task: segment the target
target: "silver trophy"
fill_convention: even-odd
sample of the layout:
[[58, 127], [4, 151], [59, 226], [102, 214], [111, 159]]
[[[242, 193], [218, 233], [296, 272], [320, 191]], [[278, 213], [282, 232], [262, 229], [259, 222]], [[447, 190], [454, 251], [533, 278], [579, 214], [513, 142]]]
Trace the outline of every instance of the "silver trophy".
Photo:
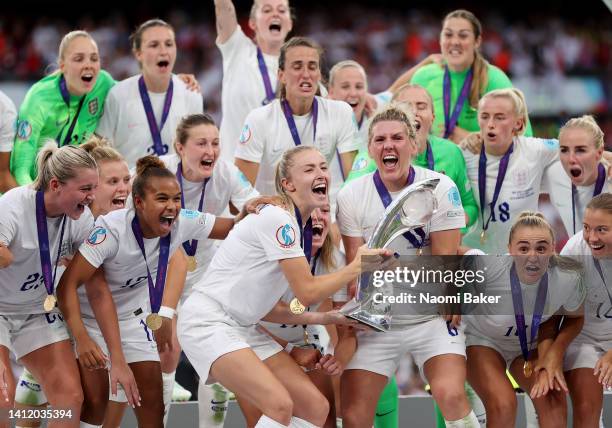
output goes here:
[[[440, 179], [428, 179], [414, 183], [403, 190], [400, 194], [386, 209], [376, 225], [372, 234], [367, 243], [368, 248], [385, 248], [395, 239], [407, 231], [419, 228], [426, 228], [430, 220], [437, 209], [437, 200], [434, 193]], [[345, 316], [354, 319], [380, 331], [389, 331], [392, 316], [391, 309], [391, 302], [375, 303], [373, 297], [375, 292], [384, 296], [393, 296], [393, 283], [386, 283], [377, 289], [370, 282], [371, 274], [364, 271], [359, 278], [357, 286], [356, 297], [345, 304], [340, 310]]]

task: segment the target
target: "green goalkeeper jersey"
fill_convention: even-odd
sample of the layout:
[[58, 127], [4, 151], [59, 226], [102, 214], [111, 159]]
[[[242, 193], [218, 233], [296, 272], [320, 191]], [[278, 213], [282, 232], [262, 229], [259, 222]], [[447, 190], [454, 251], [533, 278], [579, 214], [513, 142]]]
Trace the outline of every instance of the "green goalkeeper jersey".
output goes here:
[[66, 100], [60, 89], [60, 83], [63, 78], [62, 73], [55, 73], [45, 77], [33, 85], [28, 92], [19, 110], [16, 127], [15, 141], [11, 157], [11, 171], [19, 185], [30, 184], [37, 176], [36, 156], [41, 147], [49, 140], [54, 140], [61, 146], [68, 144], [79, 145], [85, 142], [95, 131], [103, 111], [104, 102], [109, 91], [115, 82], [111, 75], [105, 71], [101, 70], [92, 90], [84, 96], [73, 96], [65, 92]]

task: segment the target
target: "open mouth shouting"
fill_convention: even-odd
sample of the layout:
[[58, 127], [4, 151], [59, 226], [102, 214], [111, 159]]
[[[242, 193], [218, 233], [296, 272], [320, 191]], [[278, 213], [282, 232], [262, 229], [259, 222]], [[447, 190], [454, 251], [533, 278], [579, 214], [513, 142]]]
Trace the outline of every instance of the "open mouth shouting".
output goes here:
[[156, 64], [160, 71], [165, 72], [169, 71], [170, 61], [169, 61], [165, 59], [158, 61], [157, 64]]
[[326, 181], [320, 181], [315, 183], [312, 187], [312, 191], [317, 197], [327, 199], [327, 192], [328, 188], [327, 183]]
[[208, 159], [203, 159], [200, 161], [200, 165], [204, 170], [208, 171], [212, 171], [214, 164], [214, 159], [210, 158], [206, 158]]
[[269, 28], [270, 33], [275, 34], [280, 34], [282, 29], [282, 25], [280, 20], [274, 20], [270, 23]]
[[165, 214], [161, 216], [160, 216], [159, 220], [161, 227], [162, 232], [162, 236], [164, 236], [171, 231], [172, 224], [173, 224], [176, 219], [176, 215], [172, 214]]
[[382, 161], [383, 164], [386, 169], [394, 169], [397, 165], [399, 161], [399, 159], [397, 155], [393, 154], [387, 154], [383, 156]]
[[88, 72], [84, 72], [81, 76], [81, 81], [86, 87], [90, 87], [93, 85], [94, 81], [94, 73], [90, 71], [86, 71]]
[[605, 255], [606, 251], [606, 245], [600, 242], [589, 242], [588, 244], [591, 249], [593, 255], [596, 256], [601, 256]]
[[112, 209], [121, 209], [125, 207], [127, 196], [119, 196], [117, 197], [112, 199], [111, 203]]
[[311, 93], [313, 90], [313, 86], [312, 82], [304, 81], [299, 84], [299, 87], [300, 91], [308, 93]]

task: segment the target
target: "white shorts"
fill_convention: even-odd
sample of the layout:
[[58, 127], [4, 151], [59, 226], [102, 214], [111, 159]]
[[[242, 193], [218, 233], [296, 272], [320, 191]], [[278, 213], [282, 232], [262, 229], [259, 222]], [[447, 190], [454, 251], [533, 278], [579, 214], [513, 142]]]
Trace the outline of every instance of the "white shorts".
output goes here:
[[571, 342], [565, 353], [564, 360], [564, 371], [567, 371], [579, 368], [586, 368], [593, 369], [598, 361], [608, 350], [612, 350], [612, 341], [597, 341], [582, 334], [580, 334]]
[[[140, 308], [130, 318], [118, 319], [123, 353], [128, 364], [145, 361], [160, 361], [159, 355], [153, 332], [146, 325], [145, 320], [147, 314]], [[107, 356], [109, 356], [108, 348], [95, 318], [85, 318], [84, 316], [83, 321], [91, 338], [97, 343]]]
[[64, 323], [63, 318], [60, 313], [54, 312], [50, 313], [45, 313], [22, 315], [0, 315], [0, 332], [4, 331], [3, 336], [8, 334], [8, 338], [4, 337], [7, 346], [15, 355], [16, 359], [19, 359], [33, 351], [48, 345], [65, 340], [69, 340], [70, 337]]
[[479, 334], [471, 328], [466, 331], [466, 347], [475, 346], [482, 346], [490, 348], [498, 352], [505, 362], [507, 370], [514, 360], [519, 357], [522, 357], [522, 353], [518, 336], [512, 344], [497, 342], [486, 336]]
[[229, 316], [218, 303], [200, 292], [193, 292], [184, 304], [178, 319], [177, 332], [180, 345], [201, 379], [206, 379], [207, 385], [216, 381], [210, 377], [210, 369], [213, 363], [220, 357], [226, 354], [240, 349], [251, 348], [262, 361], [282, 351], [282, 347], [268, 335], [264, 333], [254, 325], [242, 326]]
[[370, 331], [357, 333], [357, 349], [352, 359], [347, 366], [345, 370], [360, 369], [380, 374], [389, 378], [395, 374], [400, 360], [406, 353], [410, 353], [420, 370], [423, 377], [423, 367], [427, 360], [438, 355], [449, 354], [457, 354], [465, 357], [465, 338], [463, 327], [449, 331], [446, 321], [439, 317], [421, 323], [409, 325], [404, 328], [383, 333]]

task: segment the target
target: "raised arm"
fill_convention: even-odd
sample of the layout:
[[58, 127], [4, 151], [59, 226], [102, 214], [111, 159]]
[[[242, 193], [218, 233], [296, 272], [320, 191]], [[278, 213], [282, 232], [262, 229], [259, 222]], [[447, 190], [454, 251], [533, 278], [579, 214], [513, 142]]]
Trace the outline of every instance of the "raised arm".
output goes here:
[[238, 25], [235, 8], [231, 0], [215, 0], [215, 10], [217, 34], [217, 43], [222, 44], [226, 42], [229, 39], [236, 29]]

